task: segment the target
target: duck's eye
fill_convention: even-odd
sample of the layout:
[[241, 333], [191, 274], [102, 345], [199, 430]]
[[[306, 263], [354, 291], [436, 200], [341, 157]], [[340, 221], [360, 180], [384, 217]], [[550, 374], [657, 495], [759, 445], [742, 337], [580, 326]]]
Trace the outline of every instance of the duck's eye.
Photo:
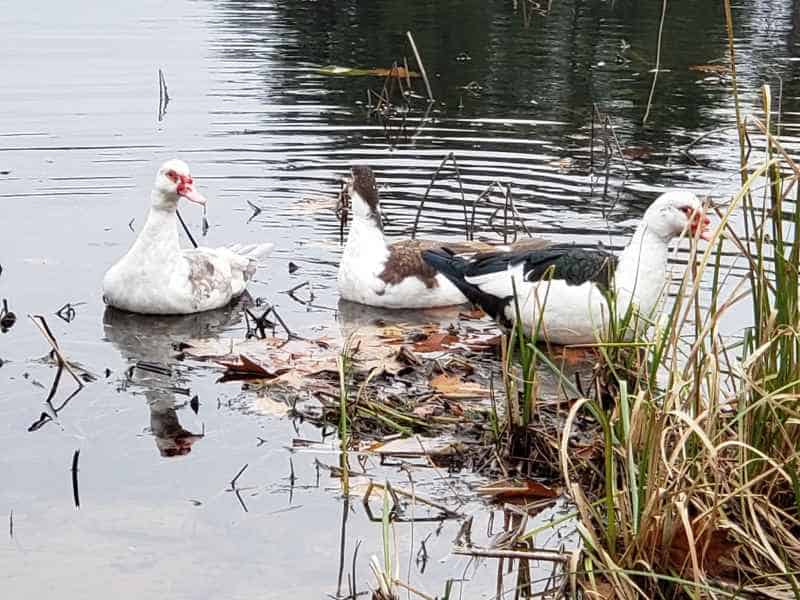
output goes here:
[[169, 170], [166, 174], [167, 177], [174, 182], [177, 182], [178, 177], [176, 172], [173, 170]]
[[681, 208], [682, 212], [688, 217], [692, 216], [694, 209], [690, 206], [685, 206]]

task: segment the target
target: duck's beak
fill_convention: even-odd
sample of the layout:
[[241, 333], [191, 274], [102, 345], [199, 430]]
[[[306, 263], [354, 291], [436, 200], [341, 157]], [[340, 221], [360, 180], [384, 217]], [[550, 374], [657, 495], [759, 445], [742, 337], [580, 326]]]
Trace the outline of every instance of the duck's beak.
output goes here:
[[697, 237], [699, 229], [699, 238], [710, 242], [712, 238], [712, 234], [710, 227], [711, 220], [702, 209], [698, 209], [694, 215], [691, 226], [692, 235]]
[[205, 205], [207, 201], [205, 197], [196, 190], [195, 190], [191, 176], [178, 175], [179, 179], [177, 190], [178, 195], [190, 201], [201, 205]]

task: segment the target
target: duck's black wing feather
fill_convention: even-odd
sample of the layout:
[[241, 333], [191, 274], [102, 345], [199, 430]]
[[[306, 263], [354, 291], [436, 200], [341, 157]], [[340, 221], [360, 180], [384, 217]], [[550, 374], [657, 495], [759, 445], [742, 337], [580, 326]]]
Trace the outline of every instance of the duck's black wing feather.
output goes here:
[[580, 285], [587, 282], [592, 282], [605, 291], [610, 287], [617, 261], [616, 256], [602, 249], [582, 249], [570, 244], [559, 244], [540, 249], [503, 252], [488, 252], [479, 254], [468, 260], [444, 249], [427, 250], [423, 252], [423, 259], [444, 275], [474, 304], [478, 305], [496, 320], [505, 325], [509, 325], [505, 310], [513, 298], [512, 276], [520, 277], [518, 284], [522, 281], [534, 282], [546, 279], [563, 280], [569, 285]]
[[534, 282], [544, 279], [563, 280], [569, 285], [580, 285], [587, 282], [596, 283], [602, 290], [607, 290], [610, 286], [618, 258], [613, 254], [601, 249], [589, 249], [579, 248], [571, 244], [559, 244], [540, 249], [506, 252], [492, 252], [475, 255], [464, 270], [464, 277], [472, 278], [504, 272], [521, 264], [525, 281]]

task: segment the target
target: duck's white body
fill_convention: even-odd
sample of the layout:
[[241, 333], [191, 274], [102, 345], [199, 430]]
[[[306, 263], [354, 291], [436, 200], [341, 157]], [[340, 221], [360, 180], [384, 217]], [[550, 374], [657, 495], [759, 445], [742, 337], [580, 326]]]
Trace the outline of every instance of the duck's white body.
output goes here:
[[[187, 314], [220, 308], [244, 292], [247, 283], [256, 271], [258, 259], [268, 254], [273, 244], [213, 248], [180, 249], [176, 214], [177, 194], [157, 188], [152, 194], [152, 204], [143, 228], [127, 254], [109, 269], [103, 278], [103, 300], [109, 305], [119, 309], [143, 314], [166, 315]], [[182, 163], [178, 161], [168, 161], [159, 173], [180, 171]], [[186, 193], [201, 198], [192, 188]], [[187, 166], [186, 176], [191, 184]]]

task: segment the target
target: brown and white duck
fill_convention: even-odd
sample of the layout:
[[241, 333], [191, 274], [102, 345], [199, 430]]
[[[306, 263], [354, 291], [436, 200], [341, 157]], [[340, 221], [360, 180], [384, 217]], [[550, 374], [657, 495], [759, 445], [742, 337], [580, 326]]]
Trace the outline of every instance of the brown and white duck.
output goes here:
[[[366, 166], [353, 166], [346, 187], [346, 195], [349, 200], [352, 220], [339, 267], [337, 281], [339, 294], [343, 299], [371, 306], [396, 309], [432, 308], [468, 303], [468, 298], [449, 279], [423, 260], [422, 251], [443, 248], [454, 255], [467, 256], [495, 249], [510, 250], [512, 246], [495, 246], [479, 241], [447, 242], [411, 239], [388, 243], [383, 231], [378, 190], [372, 169]], [[547, 243], [542, 240], [523, 240], [512, 247], [518, 250], [544, 247]]]

